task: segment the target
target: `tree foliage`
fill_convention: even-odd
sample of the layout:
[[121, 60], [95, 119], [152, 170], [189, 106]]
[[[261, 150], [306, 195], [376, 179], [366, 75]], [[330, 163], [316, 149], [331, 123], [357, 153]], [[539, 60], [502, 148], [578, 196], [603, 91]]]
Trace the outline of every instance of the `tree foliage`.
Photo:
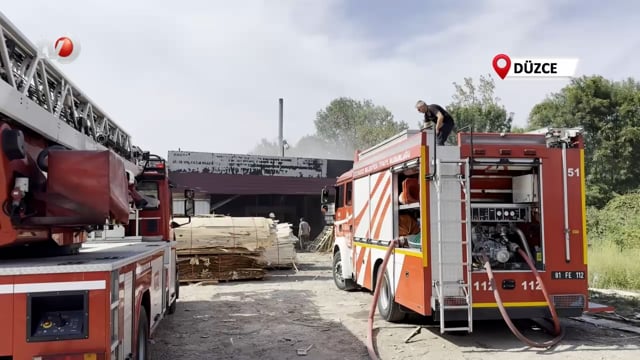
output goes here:
[[[403, 121], [395, 121], [391, 112], [383, 106], [374, 105], [371, 100], [364, 100], [360, 101], [344, 97], [335, 99], [323, 109], [317, 112], [314, 123], [316, 130], [315, 134], [303, 136], [296, 144], [285, 149], [285, 156], [342, 159], [352, 160], [355, 150], [362, 150], [372, 146], [379, 142], [408, 128], [408, 124]], [[282, 153], [277, 141], [263, 139], [248, 153], [256, 155], [278, 156]]]
[[473, 124], [473, 132], [510, 132], [512, 127], [513, 113], [508, 113], [504, 106], [500, 104], [500, 99], [494, 95], [495, 85], [494, 80], [490, 75], [485, 76], [480, 76], [478, 84], [474, 84], [473, 79], [469, 77], [464, 79], [464, 84], [453, 83], [455, 90], [452, 103], [447, 106], [447, 110], [454, 118], [458, 131], [469, 131]]
[[537, 128], [549, 126], [568, 127], [583, 127], [585, 131], [585, 155], [587, 188], [587, 200], [589, 205], [601, 207], [616, 194], [623, 194], [638, 188], [640, 184], [640, 161], [638, 157], [640, 150], [640, 84], [632, 79], [619, 82], [608, 80], [600, 76], [585, 76], [571, 80], [570, 84], [559, 91], [549, 96], [542, 102], [533, 108], [529, 117], [529, 128]]
[[338, 149], [352, 153], [358, 149], [364, 149], [372, 146], [379, 142], [408, 128], [408, 124], [403, 121], [396, 122], [391, 112], [383, 106], [374, 105], [371, 100], [360, 101], [344, 97], [333, 100], [324, 110], [319, 110], [314, 121], [317, 136]]
[[605, 243], [614, 243], [620, 250], [633, 249], [640, 249], [640, 192], [633, 192], [628, 194], [616, 196], [608, 202], [606, 206], [599, 210], [591, 207], [588, 212], [588, 218], [589, 238], [594, 244]]

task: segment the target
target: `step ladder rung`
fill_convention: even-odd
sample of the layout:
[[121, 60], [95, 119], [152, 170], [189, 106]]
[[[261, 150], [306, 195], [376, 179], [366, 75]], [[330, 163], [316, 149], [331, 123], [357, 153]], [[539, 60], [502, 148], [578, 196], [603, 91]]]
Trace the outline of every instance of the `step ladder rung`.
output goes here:
[[440, 264], [445, 265], [451, 266], [455, 265], [460, 266], [468, 266], [469, 263], [467, 262], [440, 262]]
[[462, 159], [456, 160], [443, 160], [437, 159], [440, 164], [455, 164], [464, 165], [466, 162], [467, 161]]
[[445, 244], [456, 244], [465, 245], [469, 242], [465, 241], [460, 241], [450, 240], [446, 240], [444, 241], [440, 241], [440, 243]]
[[445, 305], [443, 308], [446, 310], [453, 310], [464, 309], [468, 310], [469, 308], [469, 306], [467, 305]]
[[[447, 290], [458, 289], [468, 289], [469, 287], [469, 285], [455, 284], [441, 284], [435, 286], [439, 288], [440, 289], [444, 289], [446, 288]], [[464, 298], [464, 295], [458, 295], [458, 297], [463, 298]], [[466, 300], [465, 303], [467, 303]]]
[[468, 286], [469, 285], [462, 280], [445, 280], [443, 281], [438, 283], [441, 284], [447, 284], [464, 286]]
[[439, 202], [442, 203], [457, 203], [466, 202], [466, 200], [463, 196], [462, 198], [450, 199], [440, 199]]
[[448, 327], [442, 327], [441, 329], [444, 331], [468, 331], [471, 329], [468, 327], [452, 327], [446, 328]]
[[438, 223], [443, 224], [465, 224], [468, 222], [465, 220], [448, 220], [442, 221], [444, 220], [439, 220]]
[[[438, 284], [434, 284], [435, 287], [443, 288], [446, 287], [447, 289], [460, 288], [468, 288], [470, 284], [461, 284], [454, 280], [451, 280], [447, 281], [442, 281], [444, 282]], [[463, 295], [459, 295], [460, 298], [464, 297]]]

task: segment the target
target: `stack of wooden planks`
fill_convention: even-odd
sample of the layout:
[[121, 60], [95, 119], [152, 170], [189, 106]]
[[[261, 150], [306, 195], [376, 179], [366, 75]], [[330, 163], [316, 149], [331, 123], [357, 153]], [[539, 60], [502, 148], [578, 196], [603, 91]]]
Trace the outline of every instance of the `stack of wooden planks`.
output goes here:
[[260, 279], [264, 277], [266, 268], [295, 266], [296, 255], [294, 245], [297, 239], [292, 233], [290, 224], [274, 224], [271, 219], [258, 217], [234, 217], [214, 215], [192, 217], [191, 223], [174, 229], [178, 243], [177, 248], [179, 273], [181, 282], [188, 282], [224, 280]]
[[276, 223], [275, 226], [276, 241], [274, 245], [265, 249], [263, 253], [263, 261], [266, 268], [290, 268], [295, 266], [296, 258], [295, 244], [299, 241], [297, 237], [293, 235], [292, 225], [288, 223]]

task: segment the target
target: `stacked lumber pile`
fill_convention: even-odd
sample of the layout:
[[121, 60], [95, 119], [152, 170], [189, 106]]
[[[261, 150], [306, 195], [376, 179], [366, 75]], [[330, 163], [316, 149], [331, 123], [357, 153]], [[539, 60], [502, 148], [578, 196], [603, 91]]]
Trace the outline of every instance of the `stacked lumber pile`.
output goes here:
[[334, 241], [334, 230], [333, 226], [325, 226], [323, 230], [313, 241], [308, 247], [307, 249], [312, 252], [328, 252], [332, 249]]
[[178, 243], [177, 248], [179, 273], [181, 282], [225, 280], [260, 279], [265, 276], [265, 268], [276, 267], [294, 266], [296, 256], [294, 246], [297, 239], [292, 233], [290, 224], [275, 224], [271, 219], [259, 217], [234, 217], [214, 215], [192, 217], [191, 223], [178, 228], [174, 229]]
[[274, 230], [276, 237], [276, 241], [274, 245], [265, 249], [263, 253], [263, 260], [266, 268], [290, 268], [295, 266], [296, 258], [295, 244], [300, 240], [293, 234], [292, 225], [288, 223], [276, 223], [274, 226]]
[[262, 279], [265, 274], [265, 270], [259, 265], [260, 251], [252, 251], [242, 248], [231, 248], [211, 247], [191, 250], [187, 253], [183, 250], [178, 250], [178, 269], [180, 282], [184, 283], [197, 282], [211, 280], [221, 281], [252, 279]]
[[178, 250], [182, 250], [217, 247], [232, 248], [244, 248], [250, 250], [264, 249], [274, 245], [276, 242], [276, 235], [272, 228], [272, 222], [270, 219], [258, 217], [234, 217], [214, 215], [204, 215], [191, 218], [191, 223], [175, 229], [176, 237], [178, 241]]

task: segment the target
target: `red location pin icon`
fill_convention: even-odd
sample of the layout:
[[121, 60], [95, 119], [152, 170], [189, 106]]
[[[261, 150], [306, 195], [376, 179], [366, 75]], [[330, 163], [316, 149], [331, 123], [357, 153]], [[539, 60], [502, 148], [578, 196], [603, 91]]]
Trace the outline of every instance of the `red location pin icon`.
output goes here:
[[[495, 71], [502, 79], [504, 79], [508, 73], [510, 69], [511, 63], [511, 61], [508, 55], [504, 54], [497, 54], [493, 59], [493, 60], [492, 64]], [[498, 66], [498, 61], [500, 60], [503, 60], [507, 63], [502, 67]]]

